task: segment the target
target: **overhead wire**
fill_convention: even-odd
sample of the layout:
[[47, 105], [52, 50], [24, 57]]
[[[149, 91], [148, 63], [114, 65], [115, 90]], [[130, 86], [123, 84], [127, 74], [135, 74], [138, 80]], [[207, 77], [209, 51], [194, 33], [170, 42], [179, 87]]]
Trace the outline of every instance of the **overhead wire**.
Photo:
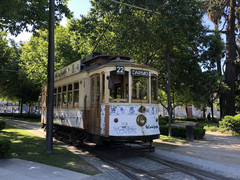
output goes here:
[[161, 15], [161, 13], [156, 11], [151, 10], [146, 8], [144, 8], [137, 6], [126, 3], [121, 2], [116, 0], [111, 0], [109, 1], [113, 2], [123, 5], [133, 8], [141, 10], [146, 11], [157, 14]]

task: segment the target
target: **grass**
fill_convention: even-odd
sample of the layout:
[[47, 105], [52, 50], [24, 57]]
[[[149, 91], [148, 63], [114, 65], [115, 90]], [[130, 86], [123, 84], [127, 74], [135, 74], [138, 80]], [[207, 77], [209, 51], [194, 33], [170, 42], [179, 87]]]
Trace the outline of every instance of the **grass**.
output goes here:
[[46, 142], [45, 138], [42, 138], [27, 131], [19, 129], [9, 126], [7, 128], [1, 131], [0, 135], [11, 140], [12, 144], [10, 154], [10, 158], [18, 158], [28, 160], [45, 164], [74, 171], [86, 174], [93, 175], [100, 173], [100, 171], [86, 161], [81, 158], [77, 155], [58, 145], [53, 145], [53, 153], [50, 154], [46, 153]]
[[178, 147], [178, 145], [173, 144], [176, 143], [184, 143], [188, 142], [187, 140], [175, 137], [169, 137], [165, 135], [160, 135], [160, 138], [153, 141], [153, 145], [156, 147], [161, 148], [159, 149], [170, 150]]
[[175, 137], [171, 137], [164, 135], [160, 135], [160, 138], [158, 138], [162, 141], [169, 142], [177, 142], [184, 143], [189, 142], [185, 139]]

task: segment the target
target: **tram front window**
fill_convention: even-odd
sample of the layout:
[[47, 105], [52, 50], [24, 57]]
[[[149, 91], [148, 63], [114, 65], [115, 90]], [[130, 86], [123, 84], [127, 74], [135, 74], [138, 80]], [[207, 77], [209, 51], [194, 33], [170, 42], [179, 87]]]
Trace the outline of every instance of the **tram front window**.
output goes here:
[[110, 77], [109, 81], [111, 81], [110, 84], [111, 87], [109, 87], [110, 89], [110, 101], [113, 102], [127, 102], [128, 100], [128, 90], [129, 88], [128, 83], [128, 79], [129, 73], [126, 71], [124, 75], [120, 75], [116, 74], [116, 71], [112, 71], [111, 73], [110, 71]]
[[143, 77], [133, 76], [132, 89], [132, 99], [135, 100], [148, 100], [148, 79], [147, 77]]

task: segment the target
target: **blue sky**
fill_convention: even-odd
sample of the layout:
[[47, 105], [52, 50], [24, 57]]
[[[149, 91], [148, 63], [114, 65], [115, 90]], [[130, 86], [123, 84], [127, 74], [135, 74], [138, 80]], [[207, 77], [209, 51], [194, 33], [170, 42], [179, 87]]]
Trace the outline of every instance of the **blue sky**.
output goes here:
[[72, 0], [70, 1], [68, 6], [71, 11], [74, 12], [74, 18], [79, 18], [80, 14], [85, 15], [83, 14], [87, 14], [87, 13], [90, 9], [91, 5], [90, 0]]

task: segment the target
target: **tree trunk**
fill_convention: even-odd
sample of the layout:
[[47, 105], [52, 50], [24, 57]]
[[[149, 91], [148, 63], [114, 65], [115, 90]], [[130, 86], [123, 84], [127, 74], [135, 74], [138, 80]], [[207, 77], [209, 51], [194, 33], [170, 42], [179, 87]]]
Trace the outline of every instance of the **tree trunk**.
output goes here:
[[[218, 93], [219, 97], [220, 113], [220, 117], [222, 120], [223, 116], [225, 107], [224, 100], [224, 95], [222, 93]], [[217, 59], [216, 58], [217, 66], [217, 70], [219, 77], [222, 77], [221, 61], [221, 58]], [[218, 26], [219, 25], [215, 24], [215, 31], [217, 32], [218, 30]], [[218, 38], [221, 38], [219, 33], [217, 33], [215, 34], [218, 35]]]
[[185, 106], [186, 116], [187, 117], [189, 117], [188, 107], [187, 109], [188, 106]]
[[20, 106], [21, 108], [20, 113], [22, 117], [23, 109], [23, 99], [21, 99], [21, 105]]
[[225, 99], [225, 111], [224, 115], [235, 115], [235, 89], [236, 69], [236, 56], [237, 58], [236, 50], [235, 45], [236, 47], [235, 34], [235, 21], [236, 17], [235, 16], [235, 12], [234, 8], [236, 7], [236, 1], [234, 0], [230, 0], [230, 7], [228, 19], [228, 23], [226, 37], [226, 66], [225, 77], [225, 81], [229, 88], [229, 92], [225, 93], [224, 101]]
[[213, 102], [214, 104], [213, 96], [212, 94], [211, 107], [212, 121], [214, 118], [214, 107], [212, 106], [214, 106]]
[[28, 113], [30, 117], [31, 111], [31, 105], [29, 105], [29, 112]]
[[203, 113], [203, 118], [206, 118], [206, 109], [204, 108], [202, 109]]

